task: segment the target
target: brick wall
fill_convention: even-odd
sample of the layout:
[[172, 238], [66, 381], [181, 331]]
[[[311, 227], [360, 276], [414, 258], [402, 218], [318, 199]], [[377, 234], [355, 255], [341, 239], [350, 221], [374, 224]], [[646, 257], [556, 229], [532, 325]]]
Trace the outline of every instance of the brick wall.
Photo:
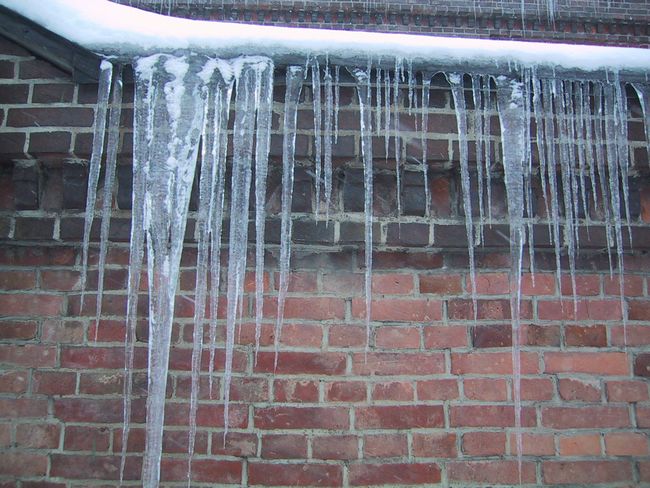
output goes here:
[[331, 0], [282, 0], [276, 1], [254, 0], [190, 0], [113, 0], [119, 3], [137, 6], [144, 9], [183, 17], [258, 24], [351, 30], [432, 34], [449, 36], [537, 40], [579, 43], [649, 47], [649, 34], [648, 27], [650, 5], [647, 0], [637, 1], [607, 1], [555, 0], [552, 19], [548, 14], [548, 2], [544, 0], [525, 0], [524, 5], [524, 17], [522, 21], [520, 0], [491, 1], [477, 0], [439, 0], [435, 1], [395, 0], [380, 1], [354, 0], [343, 1]]
[[[295, 253], [277, 372], [273, 371], [273, 316], [277, 285], [277, 225], [280, 141], [276, 117], [272, 148], [266, 316], [258, 362], [253, 355], [252, 278], [235, 353], [230, 432], [223, 445], [223, 402], [209, 398], [204, 377], [194, 471], [196, 485], [368, 486], [374, 484], [480, 486], [518, 483], [511, 370], [508, 280], [509, 256], [502, 236], [506, 224], [502, 183], [495, 173], [493, 214], [497, 225], [487, 229], [487, 246], [477, 249], [478, 322], [473, 320], [457, 171], [457, 138], [449, 88], [439, 79], [431, 93], [429, 147], [432, 214], [424, 216], [423, 188], [417, 166], [405, 165], [401, 225], [395, 213], [394, 162], [382, 155], [383, 139], [377, 139], [376, 213], [372, 332], [367, 356], [365, 346], [358, 109], [351, 87], [342, 89], [341, 135], [335, 149], [337, 174], [331, 225], [315, 224], [310, 163], [313, 143], [309, 92], [306, 88], [299, 123], [294, 232]], [[86, 172], [82, 163], [90, 151], [94, 87], [73, 85], [67, 76], [6, 41], [0, 44], [0, 453], [0, 487], [116, 486], [121, 446], [123, 346], [128, 250], [131, 132], [125, 111], [119, 176], [102, 318], [95, 343], [94, 304], [97, 274], [95, 254], [91, 254], [88, 297], [80, 311], [80, 251]], [[594, 225], [582, 240], [578, 263], [577, 314], [565, 275], [562, 297], [553, 278], [554, 258], [544, 238], [546, 224], [539, 224], [536, 277], [524, 273], [522, 316], [523, 482], [533, 485], [649, 486], [650, 480], [648, 455], [650, 343], [649, 255], [650, 207], [645, 143], [638, 107], [632, 107], [630, 129], [634, 171], [631, 201], [635, 250], [626, 256], [625, 303], [629, 313], [628, 346], [624, 347], [618, 282], [610, 274], [601, 231]], [[195, 249], [191, 229], [183, 260], [171, 358], [166, 433], [162, 472], [165, 486], [184, 486], [189, 396]], [[134, 428], [130, 440], [127, 479], [137, 479], [143, 442], [144, 395], [146, 388], [146, 309], [141, 310], [134, 384]], [[405, 156], [420, 157], [419, 134], [403, 132]], [[223, 370], [223, 337], [214, 369]], [[494, 136], [495, 160], [500, 158], [499, 137]], [[220, 394], [220, 372], [214, 379]]]

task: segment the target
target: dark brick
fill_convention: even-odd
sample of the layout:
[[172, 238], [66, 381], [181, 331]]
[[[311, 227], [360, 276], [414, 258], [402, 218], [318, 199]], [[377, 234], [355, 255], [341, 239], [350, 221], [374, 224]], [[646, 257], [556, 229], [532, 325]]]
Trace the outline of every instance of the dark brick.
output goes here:
[[117, 195], [116, 199], [118, 208], [128, 210], [132, 208], [132, 195], [133, 177], [132, 166], [128, 165], [119, 165], [117, 168]]
[[[340, 222], [339, 241], [341, 243], [360, 243], [365, 242], [365, 224], [356, 222]], [[381, 228], [379, 223], [373, 223], [373, 243], [377, 243], [381, 242]]]
[[337, 142], [332, 144], [332, 154], [333, 158], [353, 158], [357, 156], [357, 144], [356, 140], [354, 136], [339, 136]]
[[19, 65], [19, 79], [33, 79], [42, 78], [44, 79], [55, 78], [62, 79], [60, 78], [68, 79], [69, 75], [48, 62], [43, 60], [35, 59], [34, 60], [22, 61]]
[[292, 238], [294, 242], [315, 244], [324, 243], [332, 243], [334, 239], [334, 225], [331, 223], [328, 224], [324, 221], [315, 221], [311, 220], [305, 221], [293, 221]]
[[634, 365], [634, 375], [642, 377], [650, 377], [650, 353], [644, 353], [639, 355], [635, 358]]
[[55, 220], [51, 218], [39, 218], [17, 217], [15, 224], [14, 238], [18, 240], [43, 240], [52, 239], [53, 237], [54, 224]]
[[25, 133], [19, 132], [14, 133], [8, 132], [0, 133], [0, 152], [4, 155], [10, 157], [16, 155], [24, 155], [24, 147], [26, 138]]
[[46, 210], [59, 210], [62, 208], [63, 200], [63, 183], [62, 170], [59, 168], [49, 168], [44, 173], [42, 183], [41, 209]]
[[16, 83], [11, 85], [2, 85], [0, 88], [0, 103], [5, 104], [22, 104], [27, 103], [28, 99], [29, 89], [29, 85], [25, 84], [17, 85]]
[[85, 209], [87, 190], [87, 166], [80, 161], [70, 162], [63, 164], [63, 186], [64, 190], [63, 199], [63, 207], [67, 209]]
[[29, 141], [29, 153], [33, 155], [41, 153], [62, 153], [66, 154], [70, 152], [71, 136], [70, 132], [38, 132], [36, 133], [31, 133]]
[[[295, 158], [302, 158], [308, 156], [309, 154], [310, 141], [308, 136], [300, 134], [296, 136], [295, 153]], [[283, 153], [283, 135], [272, 134], [270, 142], [270, 151], [269, 153], [271, 157], [281, 157]]]
[[72, 102], [74, 91], [74, 84], [36, 84], [33, 89], [32, 100], [33, 103], [68, 103]]
[[424, 216], [426, 211], [426, 197], [424, 185], [424, 178], [422, 172], [405, 171], [402, 177], [403, 186], [401, 195], [402, 207], [402, 214], [412, 216]]
[[94, 115], [93, 109], [87, 108], [59, 107], [61, 108], [17, 108], [9, 110], [7, 120], [7, 126], [12, 127], [34, 127], [32, 126], [45, 127], [49, 126], [58, 127], [90, 127], [93, 125]]
[[525, 336], [524, 343], [530, 346], [538, 346], [542, 347], [546, 346], [551, 347], [559, 347], [561, 339], [560, 327], [556, 325], [536, 325], [532, 324], [525, 327]]
[[512, 328], [510, 324], [498, 324], [494, 325], [478, 325], [473, 327], [471, 332], [472, 336], [472, 342], [475, 348], [489, 348], [508, 347], [512, 346]]
[[349, 169], [344, 172], [343, 189], [343, 209], [347, 212], [364, 212], [364, 198], [363, 171], [361, 170]]
[[16, 209], [20, 210], [37, 209], [39, 205], [40, 189], [40, 181], [41, 177], [39, 164], [35, 160], [19, 161], [15, 164], [13, 173], [14, 195], [14, 205]]
[[9, 233], [11, 228], [11, 219], [8, 217], [1, 217], [0, 220], [0, 237], [1, 239], [5, 239], [9, 237]]
[[430, 228], [428, 224], [410, 223], [391, 223], [387, 225], [387, 245], [392, 246], [426, 246], [429, 242], [429, 234]]
[[12, 61], [1, 60], [0, 63], [0, 79], [13, 79], [15, 75], [15, 63]]
[[74, 153], [77, 157], [81, 158], [85, 158], [89, 159], [92, 152], [93, 134], [91, 133], [78, 133], [75, 135], [74, 148]]

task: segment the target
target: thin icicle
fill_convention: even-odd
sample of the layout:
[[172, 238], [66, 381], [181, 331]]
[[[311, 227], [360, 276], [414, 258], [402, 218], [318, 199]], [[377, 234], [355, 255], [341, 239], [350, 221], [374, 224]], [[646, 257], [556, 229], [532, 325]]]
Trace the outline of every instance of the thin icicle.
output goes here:
[[113, 65], [109, 61], [103, 60], [100, 65], [97, 106], [95, 111], [92, 153], [90, 161], [85, 214], [82, 251], [82, 267], [80, 283], [81, 293], [81, 306], [83, 309], [87, 275], [88, 252], [91, 230], [94, 219], [97, 188], [99, 179], [104, 148], [107, 113], [113, 73]]
[[[646, 138], [647, 150], [647, 154], [650, 155], [650, 85], [638, 83], [631, 83], [636, 92], [641, 106]], [[650, 156], [649, 158], [649, 164], [650, 162]]]
[[398, 220], [402, 214], [401, 209], [401, 139], [399, 134], [400, 130], [400, 115], [399, 111], [401, 98], [401, 93], [399, 84], [404, 81], [404, 67], [402, 58], [396, 57], [395, 62], [395, 69], [393, 95], [394, 127], [395, 170], [396, 174], [396, 192], [397, 210]]
[[375, 109], [375, 132], [377, 136], [381, 136], [382, 122], [382, 114], [383, 106], [382, 97], [383, 93], [382, 86], [383, 73], [381, 68], [377, 67], [375, 70], [375, 92], [376, 96]]
[[614, 90], [616, 99], [615, 108], [615, 123], [616, 125], [618, 161], [621, 180], [621, 186], [623, 193], [623, 205], [625, 213], [626, 224], [628, 231], [630, 249], [633, 247], [632, 234], [630, 222], [629, 193], [629, 159], [627, 114], [628, 108], [624, 85], [620, 82], [619, 72], [614, 73]]
[[364, 282], [365, 300], [366, 346], [366, 351], [369, 347], [372, 297], [372, 267], [373, 219], [372, 215], [373, 189], [373, 167], [372, 144], [371, 109], [370, 72], [369, 68], [365, 71], [359, 68], [350, 70], [357, 83], [357, 92], [360, 108], [360, 119], [362, 150], [364, 169], [364, 214], [365, 230], [364, 234], [365, 246], [365, 278]]
[[322, 163], [322, 115], [321, 88], [320, 67], [317, 59], [312, 59], [310, 66], [312, 85], [313, 111], [314, 123], [315, 175], [316, 204], [315, 211], [316, 219], [319, 214], [320, 204]]
[[224, 444], [229, 428], [229, 409], [233, 354], [235, 338], [235, 330], [241, 314], [247, 257], [250, 194], [252, 174], [253, 151], [256, 116], [256, 108], [259, 74], [269, 61], [261, 58], [249, 59], [243, 58], [236, 68], [236, 85], [233, 160], [231, 191], [228, 271], [227, 282], [226, 339], [226, 355], [223, 379], [224, 383], [223, 393], [224, 399]]
[[104, 287], [104, 280], [112, 207], [119, 141], [119, 129], [121, 114], [123, 89], [122, 76], [122, 66], [118, 65], [115, 69], [113, 74], [111, 106], [109, 116], [108, 137], [106, 155], [106, 169], [104, 181], [102, 210], [101, 215], [100, 247], [98, 263], [98, 273], [96, 310], [95, 333], [94, 341], [97, 342], [102, 306], [102, 299]]
[[334, 139], [335, 143], [338, 143], [339, 129], [339, 121], [340, 99], [340, 66], [336, 65], [335, 67], [334, 86]]
[[325, 120], [324, 151], [324, 188], [326, 207], [326, 220], [329, 221], [329, 216], [331, 204], [332, 192], [333, 171], [332, 162], [332, 149], [333, 137], [332, 130], [334, 114], [333, 87], [333, 82], [329, 63], [326, 67], [324, 78], [325, 90]]
[[413, 69], [413, 65], [412, 60], [408, 59], [407, 62], [407, 73], [408, 99], [408, 114], [412, 116], [412, 111], [416, 103], [415, 97], [416, 91], [415, 93], [416, 78]]
[[531, 111], [532, 95], [532, 72], [528, 69], [524, 71], [524, 81], [521, 88], [523, 100], [524, 120], [524, 135], [525, 139], [524, 148], [525, 152], [524, 157], [524, 168], [523, 172], [524, 180], [524, 196], [528, 242], [529, 266], [533, 283], [535, 280], [535, 248], [534, 244], [533, 211], [533, 199], [532, 178], [533, 174], [532, 161], [531, 134], [531, 119], [532, 115]]
[[391, 112], [391, 87], [392, 85], [389, 70], [384, 70], [384, 136], [385, 154], [385, 158], [388, 159], [389, 154], [390, 132], [390, 126], [392, 117]]
[[134, 119], [133, 177], [129, 264], [127, 295], [127, 308], [125, 326], [125, 364], [123, 376], [123, 419], [120, 473], [120, 483], [123, 479], [130, 431], [134, 359], [137, 321], [138, 297], [144, 253], [145, 230], [144, 213], [145, 183], [146, 178], [145, 171], [150, 152], [149, 143], [153, 136], [153, 124], [151, 111], [152, 101], [157, 98], [156, 89], [152, 82], [153, 68], [159, 62], [160, 54], [136, 61], [135, 69], [138, 74], [135, 78]]
[[491, 153], [491, 123], [492, 99], [490, 89], [490, 76], [483, 76], [482, 88], [483, 96], [483, 124], [484, 134], [483, 138], [485, 170], [486, 179], [485, 183], [486, 189], [488, 223], [492, 224], [492, 185], [491, 176], [492, 172]]
[[465, 218], [466, 233], [468, 244], [469, 266], [474, 319], [476, 320], [477, 316], [476, 282], [475, 275], [474, 242], [472, 215], [470, 177], [468, 160], [467, 121], [467, 114], [464, 95], [463, 79], [462, 75], [454, 73], [448, 73], [447, 77], [450, 84], [455, 107], [458, 131], [458, 138], [460, 158], [461, 184], [463, 207]]
[[[201, 80], [197, 75], [198, 59], [191, 56], [170, 56], [164, 55], [154, 71], [152, 81], [156, 94], [151, 106], [151, 121], [155, 129], [149, 142], [150, 156], [145, 166], [145, 222], [149, 287], [149, 323], [147, 419], [147, 431], [142, 480], [145, 487], [157, 487], [159, 483], [168, 365], [180, 260], [182, 251], [191, 189], [193, 181], [203, 116], [203, 93]], [[135, 72], [137, 77], [150, 76], [145, 72]], [[161, 126], [169, 129], [160, 130]]]
[[433, 73], [429, 72], [422, 72], [422, 103], [421, 126], [421, 134], [422, 156], [421, 169], [423, 174], [423, 178], [425, 199], [425, 214], [427, 217], [430, 213], [430, 202], [428, 176], [428, 169], [427, 156], [428, 142], [427, 138], [428, 134], [429, 103], [430, 97], [431, 81], [433, 77]]
[[483, 196], [484, 192], [484, 165], [483, 161], [484, 151], [483, 147], [484, 143], [484, 130], [483, 123], [484, 119], [482, 110], [483, 102], [481, 87], [481, 79], [480, 75], [472, 75], [472, 89], [474, 108], [474, 136], [476, 147], [477, 188], [478, 196], [478, 205], [479, 215], [478, 230], [476, 242], [479, 244], [483, 242], [484, 206]]
[[504, 176], [509, 217], [511, 266], [510, 277], [510, 300], [512, 323], [512, 342], [513, 390], [519, 483], [522, 484], [522, 463], [521, 398], [520, 317], [522, 264], [525, 230], [523, 218], [524, 206], [524, 177], [526, 162], [526, 112], [525, 105], [528, 101], [521, 83], [500, 75], [497, 79], [497, 94], [502, 137]]
[[[275, 350], [274, 367], [277, 367], [279, 345], [284, 314], [284, 309], [288, 287], [288, 282], [290, 267], [292, 221], [291, 216], [291, 208], [293, 192], [297, 109], [305, 73], [301, 66], [288, 66], [286, 73], [286, 83], [285, 106], [283, 130], [283, 154], [282, 185], [280, 257], [280, 269], [278, 295], [278, 301], [274, 340]], [[338, 68], [336, 72], [338, 78]]]
[[263, 308], [265, 249], [264, 241], [265, 235], [266, 209], [266, 195], [268, 171], [268, 163], [272, 117], [273, 89], [273, 79], [274, 65], [270, 59], [267, 63], [259, 63], [256, 81], [256, 93], [257, 127], [255, 151], [255, 196], [256, 208], [255, 212], [256, 226], [256, 288], [255, 292], [256, 314], [256, 334], [255, 349], [256, 359], [259, 348]]

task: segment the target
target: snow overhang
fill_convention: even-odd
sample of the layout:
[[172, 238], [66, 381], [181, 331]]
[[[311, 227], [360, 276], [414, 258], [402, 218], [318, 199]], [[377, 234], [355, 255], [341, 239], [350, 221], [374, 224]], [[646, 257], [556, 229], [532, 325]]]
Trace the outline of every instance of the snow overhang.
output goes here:
[[[439, 37], [432, 36], [265, 26], [192, 20], [165, 16], [102, 0], [47, 0], [0, 0], [6, 19], [8, 11], [23, 18], [22, 23], [49, 33], [61, 43], [82, 48], [87, 52], [128, 64], [136, 57], [161, 52], [189, 51], [215, 57], [230, 58], [242, 55], [261, 55], [273, 58], [276, 65], [301, 64], [309, 57], [317, 57], [335, 64], [363, 66], [369, 64], [393, 67], [397, 57], [411, 62], [414, 69], [434, 72], [440, 70], [479, 73], [500, 74], [526, 67], [535, 67], [540, 75], [560, 75], [565, 78], [604, 78], [617, 71], [624, 80], [646, 81], [650, 71], [650, 49], [548, 43]], [[7, 35], [14, 41], [20, 33]], [[68, 62], [76, 69], [75, 58]], [[5, 24], [1, 32], [11, 31]]]

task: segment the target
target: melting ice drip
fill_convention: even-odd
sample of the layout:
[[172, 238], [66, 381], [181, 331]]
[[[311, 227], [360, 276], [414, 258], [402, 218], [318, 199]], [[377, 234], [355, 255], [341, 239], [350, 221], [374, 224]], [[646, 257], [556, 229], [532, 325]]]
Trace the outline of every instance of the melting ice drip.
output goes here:
[[[146, 244], [149, 291], [149, 346], [146, 445], [142, 476], [143, 486], [156, 487], [159, 482], [166, 386], [175, 299], [191, 189], [199, 164], [199, 204], [196, 233], [198, 245], [189, 424], [189, 483], [195, 439], [204, 326], [208, 324], [210, 395], [212, 391], [220, 284], [223, 223], [226, 212], [228, 133], [230, 111], [234, 102], [232, 166], [230, 194], [226, 307], [226, 348], [223, 388], [225, 437], [228, 429], [229, 399], [236, 326], [241, 322], [248, 245], [251, 191], [254, 187], [255, 217], [255, 352], [259, 346], [263, 307], [264, 242], [266, 187], [273, 98], [273, 60], [262, 57], [243, 57], [227, 60], [195, 55], [158, 54], [135, 61], [135, 101], [132, 218], [126, 325], [122, 473], [124, 469], [131, 417], [131, 389], [139, 286]], [[613, 72], [606, 81], [539, 78], [534, 68], [507, 76], [447, 73], [457, 117], [463, 210], [465, 215], [474, 308], [476, 314], [474, 248], [484, 244], [483, 227], [491, 223], [491, 176], [495, 169], [490, 119], [496, 112], [501, 124], [502, 161], [510, 229], [513, 390], [519, 465], [521, 469], [520, 316], [522, 262], [527, 240], [531, 272], [534, 266], [532, 183], [536, 177], [541, 186], [551, 241], [555, 251], [557, 285], [561, 295], [561, 255], [566, 248], [573, 295], [581, 216], [590, 224], [588, 193], [603, 216], [610, 259], [610, 272], [619, 271], [621, 307], [625, 319], [623, 288], [624, 226], [630, 222], [628, 178], [631, 169], [628, 152], [626, 84]], [[283, 127], [281, 230], [278, 300], [275, 337], [276, 363], [290, 272], [293, 185], [297, 112], [304, 79], [310, 74], [314, 98], [315, 136], [318, 143], [315, 172], [319, 198], [322, 184], [328, 217], [332, 192], [332, 145], [338, 138], [340, 67], [310, 59], [305, 66], [287, 66]], [[348, 68], [358, 93], [365, 192], [365, 277], [366, 327], [371, 327], [373, 135], [384, 136], [386, 149], [394, 137], [398, 175], [403, 161], [398, 145], [401, 83], [408, 84], [408, 112], [417, 110], [417, 83], [421, 86], [422, 171], [427, 188], [427, 110], [434, 71], [415, 73], [410, 63], [398, 58], [393, 72], [378, 67]], [[88, 247], [108, 115], [107, 167], [101, 216], [100, 271], [106, 258], [122, 93], [121, 69], [104, 62], [101, 67], [95, 138], [91, 161], [82, 266], [85, 286]], [[473, 208], [468, 148], [470, 136], [476, 141], [476, 172], [479, 209]], [[633, 84], [641, 105], [650, 146], [649, 85]], [[474, 106], [471, 120], [464, 102], [470, 95]], [[533, 167], [533, 141], [539, 161], [538, 169]], [[101, 276], [97, 303], [101, 303]], [[208, 275], [212, 284], [208, 298]], [[373, 83], [376, 102], [372, 106]], [[531, 117], [536, 124], [532, 135]]]

